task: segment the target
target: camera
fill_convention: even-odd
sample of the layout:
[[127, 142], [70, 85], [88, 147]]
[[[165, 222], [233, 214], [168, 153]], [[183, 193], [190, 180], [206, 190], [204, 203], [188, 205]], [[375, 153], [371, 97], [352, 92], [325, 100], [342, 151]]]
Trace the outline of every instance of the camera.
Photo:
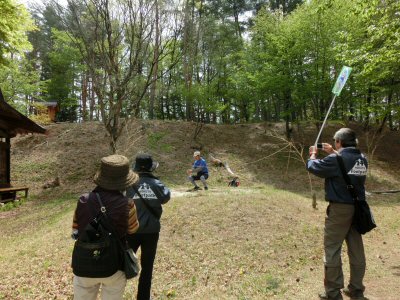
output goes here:
[[323, 149], [323, 147], [322, 143], [317, 143], [317, 148], [319, 149]]

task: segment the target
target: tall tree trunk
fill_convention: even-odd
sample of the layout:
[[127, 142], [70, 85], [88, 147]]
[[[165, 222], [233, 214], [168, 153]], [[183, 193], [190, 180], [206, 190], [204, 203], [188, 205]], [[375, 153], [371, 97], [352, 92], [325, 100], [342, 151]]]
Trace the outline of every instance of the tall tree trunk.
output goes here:
[[291, 117], [290, 119], [291, 113], [290, 114], [291, 106], [291, 92], [287, 90], [286, 92], [285, 90], [284, 101], [284, 106], [285, 120], [286, 136], [288, 140], [291, 138], [291, 132], [292, 130], [290, 125]]
[[370, 123], [370, 118], [369, 107], [371, 106], [372, 96], [372, 89], [370, 86], [368, 89], [366, 100], [366, 109], [364, 125], [364, 131], [368, 131], [368, 130]]
[[154, 56], [154, 62], [155, 62], [154, 66], [153, 77], [150, 94], [149, 109], [149, 117], [150, 119], [154, 119], [154, 111], [156, 94], [157, 82], [158, 71], [159, 59], [160, 31], [159, 28], [159, 9], [158, 0], [154, 0], [155, 10], [155, 35]]
[[239, 18], [239, 13], [240, 13], [238, 8], [236, 2], [234, 2], [233, 11], [235, 23], [235, 27], [237, 36], [241, 39], [242, 37], [240, 25]]
[[389, 126], [390, 130], [394, 130], [393, 118], [392, 111], [393, 93], [394, 79], [392, 79], [391, 82], [389, 93], [387, 100], [388, 118]]
[[87, 102], [88, 88], [88, 84], [86, 74], [83, 74], [82, 77], [82, 90], [81, 94], [82, 110], [82, 120], [83, 122], [87, 120]]
[[194, 111], [192, 98], [191, 94], [191, 90], [193, 73], [192, 46], [193, 42], [192, 38], [193, 28], [193, 20], [194, 0], [187, 0], [185, 7], [184, 31], [183, 42], [183, 68], [185, 84], [186, 94], [186, 120], [194, 120]]
[[98, 120], [98, 109], [96, 113], [95, 108], [95, 93], [93, 87], [92, 81], [89, 81], [89, 91], [90, 97], [89, 114], [89, 118], [91, 122], [94, 118], [96, 116]]

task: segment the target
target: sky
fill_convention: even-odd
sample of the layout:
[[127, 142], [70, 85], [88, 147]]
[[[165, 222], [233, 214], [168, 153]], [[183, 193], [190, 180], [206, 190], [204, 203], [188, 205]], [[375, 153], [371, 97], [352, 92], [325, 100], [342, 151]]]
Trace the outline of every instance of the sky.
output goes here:
[[38, 0], [17, 0], [15, 1], [25, 5], [27, 7], [31, 4], [43, 4], [44, 1]]
[[[43, 5], [45, 3], [43, 2], [48, 2], [49, 0], [48, 1], [40, 0], [15, 0], [18, 2], [23, 4], [28, 7], [31, 4], [39, 4]], [[68, 1], [66, 0], [59, 0], [57, 2], [61, 3], [65, 3]]]

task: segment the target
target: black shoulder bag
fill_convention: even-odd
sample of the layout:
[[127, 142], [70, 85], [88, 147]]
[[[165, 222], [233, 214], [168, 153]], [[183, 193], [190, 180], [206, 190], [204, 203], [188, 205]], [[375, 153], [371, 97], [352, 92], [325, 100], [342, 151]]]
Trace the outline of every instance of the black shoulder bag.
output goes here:
[[377, 226], [374, 219], [373, 214], [367, 202], [363, 200], [359, 200], [357, 192], [351, 182], [350, 178], [347, 173], [344, 165], [343, 158], [339, 155], [337, 155], [337, 159], [344, 179], [347, 185], [347, 188], [351, 195], [354, 200], [355, 210], [353, 220], [353, 224], [357, 231], [361, 234], [365, 234], [373, 229]]
[[123, 270], [127, 279], [135, 278], [140, 272], [140, 268], [138, 260], [133, 250], [133, 249], [124, 246], [117, 234], [113, 226], [109, 220], [106, 213], [106, 209], [101, 200], [100, 195], [96, 192], [96, 196], [101, 206], [101, 212], [103, 215], [106, 222], [106, 227], [108, 227], [116, 240], [117, 240], [123, 259]]

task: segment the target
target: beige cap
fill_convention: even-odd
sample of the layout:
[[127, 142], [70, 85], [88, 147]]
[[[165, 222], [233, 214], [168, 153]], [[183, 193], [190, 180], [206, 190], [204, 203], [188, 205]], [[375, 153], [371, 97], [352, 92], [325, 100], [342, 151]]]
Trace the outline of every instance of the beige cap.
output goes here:
[[200, 156], [200, 151], [195, 151], [193, 155], [193, 157]]

